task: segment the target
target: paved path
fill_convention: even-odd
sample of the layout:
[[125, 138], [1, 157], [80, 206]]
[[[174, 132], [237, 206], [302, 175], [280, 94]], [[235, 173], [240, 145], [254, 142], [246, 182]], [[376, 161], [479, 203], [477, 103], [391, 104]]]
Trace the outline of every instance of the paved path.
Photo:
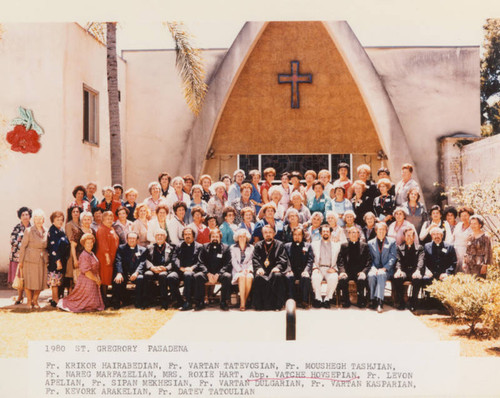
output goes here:
[[[335, 338], [344, 341], [374, 339], [392, 341], [438, 341], [439, 337], [435, 332], [428, 328], [409, 311], [398, 311], [386, 305], [384, 313], [378, 314], [374, 310], [353, 308], [345, 309], [333, 308], [328, 310], [324, 309], [297, 310], [297, 340], [306, 341], [313, 341], [318, 339], [318, 333], [322, 334], [326, 331], [335, 331]], [[157, 340], [180, 340], [187, 339], [194, 341], [281, 341], [285, 340], [285, 333], [286, 315], [285, 311], [276, 312], [270, 311], [259, 312], [250, 310], [245, 312], [234, 310], [226, 312], [211, 308], [199, 312], [191, 311], [179, 312], [151, 338]]]
[[[323, 309], [297, 310], [297, 341], [317, 340], [318, 330], [335, 330], [335, 337], [345, 341], [369, 339], [376, 335], [378, 339], [392, 341], [439, 341], [438, 335], [432, 329], [428, 328], [409, 311], [398, 311], [389, 306], [384, 305], [384, 313], [379, 314], [372, 310], [353, 307], [346, 309], [339, 308]], [[263, 311], [259, 312], [251, 310], [242, 313], [237, 309], [224, 312], [215, 307], [198, 312], [193, 311], [177, 312], [172, 319], [163, 326], [152, 338], [156, 340], [182, 340], [187, 338], [192, 341], [281, 341], [285, 339], [285, 312]], [[0, 290], [0, 307], [7, 308], [27, 308], [26, 299], [22, 305], [15, 305], [12, 298], [16, 296], [16, 290]], [[49, 305], [48, 301], [51, 297], [51, 290], [47, 289], [41, 292], [39, 302], [42, 307]], [[196, 330], [192, 329], [196, 324]]]
[[[4, 290], [0, 290], [0, 308], [28, 308], [26, 296], [24, 296], [23, 304], [18, 305], [14, 305], [15, 301], [15, 298], [17, 298], [17, 291], [13, 289], [8, 289]], [[51, 289], [47, 289], [42, 291], [39, 297], [39, 303], [42, 308], [48, 305], [50, 305], [48, 300], [52, 299], [51, 298]]]

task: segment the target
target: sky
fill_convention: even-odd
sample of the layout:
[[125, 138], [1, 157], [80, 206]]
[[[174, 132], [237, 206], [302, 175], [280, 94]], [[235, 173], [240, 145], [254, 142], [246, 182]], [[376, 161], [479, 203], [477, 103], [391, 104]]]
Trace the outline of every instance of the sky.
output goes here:
[[59, 22], [76, 21], [82, 23], [89, 21], [119, 21], [118, 49], [147, 49], [170, 48], [174, 45], [161, 21], [183, 21], [194, 38], [194, 44], [201, 48], [229, 48], [246, 20], [347, 20], [363, 46], [449, 46], [480, 45], [482, 40], [482, 27], [486, 18], [500, 17], [500, 0], [431, 0], [254, 0], [250, 1], [234, 0], [176, 0], [88, 0], [82, 1], [60, 0], [18, 0], [14, 1], [0, 0], [0, 19], [5, 22]]

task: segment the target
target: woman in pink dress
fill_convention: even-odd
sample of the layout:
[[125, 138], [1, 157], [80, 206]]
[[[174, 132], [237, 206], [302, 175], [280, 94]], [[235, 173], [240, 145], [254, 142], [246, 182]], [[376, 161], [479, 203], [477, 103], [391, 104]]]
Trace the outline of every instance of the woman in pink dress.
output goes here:
[[58, 301], [57, 307], [63, 310], [73, 312], [79, 312], [100, 311], [104, 310], [104, 305], [100, 290], [101, 281], [99, 275], [99, 262], [92, 250], [95, 240], [93, 234], [87, 233], [82, 236], [80, 242], [84, 248], [78, 260], [80, 271], [76, 284], [70, 295]]

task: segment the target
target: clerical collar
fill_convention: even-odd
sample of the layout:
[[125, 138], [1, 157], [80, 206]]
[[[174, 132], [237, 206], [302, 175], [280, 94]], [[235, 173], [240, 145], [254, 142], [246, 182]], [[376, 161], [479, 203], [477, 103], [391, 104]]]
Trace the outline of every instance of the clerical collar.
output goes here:
[[220, 247], [220, 243], [215, 243], [217, 244], [211, 243], [210, 244], [212, 248], [213, 249], [215, 250], [219, 248]]
[[414, 244], [409, 245], [405, 243], [405, 244], [407, 248], [407, 249], [411, 249], [414, 245]]
[[352, 245], [354, 245], [358, 243], [359, 241], [360, 240], [354, 241], [349, 240], [349, 244]]
[[294, 242], [295, 246], [300, 246], [302, 243], [303, 242]]
[[268, 246], [272, 245], [273, 241], [272, 239], [271, 241], [267, 242], [269, 241], [264, 241], [265, 245]]
[[193, 244], [191, 243], [183, 242], [189, 247]]

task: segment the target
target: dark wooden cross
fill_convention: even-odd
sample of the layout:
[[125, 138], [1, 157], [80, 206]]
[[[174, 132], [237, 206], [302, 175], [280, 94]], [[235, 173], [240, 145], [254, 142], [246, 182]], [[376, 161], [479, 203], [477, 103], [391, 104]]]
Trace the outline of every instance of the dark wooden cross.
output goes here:
[[278, 74], [278, 84], [291, 83], [291, 108], [300, 108], [299, 83], [312, 83], [312, 74], [307, 74], [303, 75], [299, 74], [299, 61], [293, 60], [295, 61], [291, 61], [291, 75], [283, 74]]

